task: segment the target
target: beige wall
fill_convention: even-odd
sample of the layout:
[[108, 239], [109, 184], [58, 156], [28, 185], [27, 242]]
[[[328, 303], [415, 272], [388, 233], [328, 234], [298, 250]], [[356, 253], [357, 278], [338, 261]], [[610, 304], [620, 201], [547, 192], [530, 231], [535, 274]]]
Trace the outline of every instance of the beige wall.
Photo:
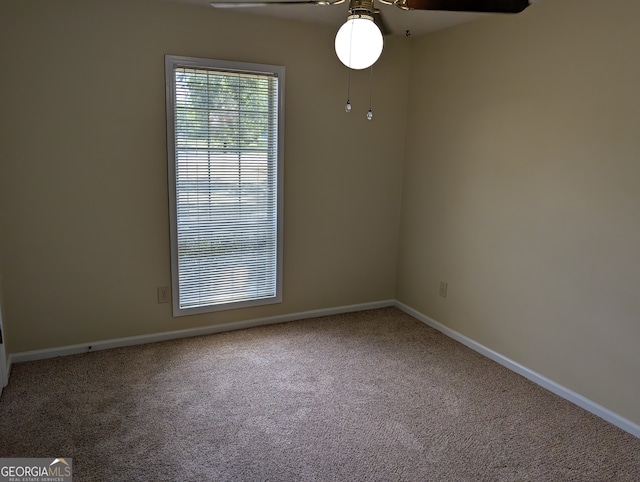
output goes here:
[[[640, 111], [637, 19], [640, 7], [635, 0], [547, 0], [514, 17], [496, 17], [417, 39], [389, 38], [375, 72], [375, 121], [365, 121], [368, 74], [353, 73], [353, 114], [343, 113], [347, 73], [331, 51], [335, 29], [152, 1], [9, 1], [0, 3], [0, 133], [0, 269], [4, 276], [5, 320], [9, 351], [16, 352], [392, 298], [396, 298], [484, 345], [639, 423], [640, 257], [639, 123]], [[285, 301], [281, 305], [173, 319], [169, 305], [156, 304], [156, 287], [170, 284], [163, 63], [165, 53], [286, 65], [287, 70], [285, 172]], [[440, 279], [450, 282], [447, 300], [436, 296]], [[398, 250], [399, 203], [402, 189], [403, 206]]]
[[[640, 63], [639, 2], [632, 0], [599, 1], [595, 0], [542, 1], [517, 17], [494, 18], [418, 39], [413, 47], [397, 293], [398, 299], [453, 329], [633, 421], [640, 424], [640, 254]], [[446, 300], [437, 295], [440, 280], [450, 283]]]
[[[374, 122], [367, 122], [368, 72], [354, 73], [352, 81], [353, 114], [345, 114], [347, 71], [332, 53], [335, 28], [302, 24], [157, 1], [31, 1], [11, 0], [0, 3], [0, 56], [3, 64], [0, 79], [0, 237], [0, 264], [4, 277], [8, 351], [18, 352], [394, 298], [402, 162], [404, 140], [390, 131], [404, 129], [409, 60], [402, 38], [390, 39], [375, 70]], [[170, 306], [157, 304], [156, 287], [170, 285], [164, 70], [164, 54], [208, 57], [286, 66], [284, 302], [280, 305], [172, 319]]]

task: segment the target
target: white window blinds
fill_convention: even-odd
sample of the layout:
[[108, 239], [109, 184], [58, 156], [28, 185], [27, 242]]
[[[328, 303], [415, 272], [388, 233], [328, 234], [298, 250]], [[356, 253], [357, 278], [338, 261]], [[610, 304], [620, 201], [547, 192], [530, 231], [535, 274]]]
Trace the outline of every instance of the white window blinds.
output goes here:
[[281, 173], [280, 158], [284, 67], [235, 63], [167, 56], [167, 90], [171, 210], [173, 295], [174, 315], [178, 315], [257, 305], [281, 301]]

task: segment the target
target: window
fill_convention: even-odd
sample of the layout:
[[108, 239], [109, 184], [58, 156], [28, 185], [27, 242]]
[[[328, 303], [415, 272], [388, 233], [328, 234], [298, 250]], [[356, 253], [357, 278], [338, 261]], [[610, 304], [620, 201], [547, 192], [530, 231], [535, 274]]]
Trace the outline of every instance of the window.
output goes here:
[[176, 316], [282, 302], [282, 156], [284, 67], [172, 56], [165, 56], [168, 142], [173, 312]]

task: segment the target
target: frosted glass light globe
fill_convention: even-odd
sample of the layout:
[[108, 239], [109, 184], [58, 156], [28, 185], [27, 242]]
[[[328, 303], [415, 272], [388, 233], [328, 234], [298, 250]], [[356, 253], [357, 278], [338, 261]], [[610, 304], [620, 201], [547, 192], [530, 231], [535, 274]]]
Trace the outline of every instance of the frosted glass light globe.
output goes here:
[[337, 56], [343, 64], [352, 69], [359, 70], [367, 68], [374, 64], [380, 56], [383, 49], [383, 37], [381, 32], [370, 16], [349, 16], [337, 33], [335, 40], [335, 48]]

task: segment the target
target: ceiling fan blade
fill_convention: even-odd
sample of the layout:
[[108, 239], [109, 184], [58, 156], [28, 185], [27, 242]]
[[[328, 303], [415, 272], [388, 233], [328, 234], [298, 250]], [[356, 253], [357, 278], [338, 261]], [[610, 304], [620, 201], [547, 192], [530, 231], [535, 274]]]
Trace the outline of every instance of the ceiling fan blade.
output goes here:
[[249, 0], [247, 1], [231, 2], [219, 1], [221, 2], [216, 1], [210, 2], [210, 5], [215, 8], [241, 8], [260, 7], [272, 5], [314, 5], [325, 6], [343, 4], [347, 0], [293, 0], [289, 1], [283, 0], [268, 1], [260, 0]]
[[517, 13], [521, 12], [530, 5], [529, 0], [407, 0], [403, 3], [411, 9], [420, 10], [438, 10], [449, 11], [472, 12], [503, 13]]

